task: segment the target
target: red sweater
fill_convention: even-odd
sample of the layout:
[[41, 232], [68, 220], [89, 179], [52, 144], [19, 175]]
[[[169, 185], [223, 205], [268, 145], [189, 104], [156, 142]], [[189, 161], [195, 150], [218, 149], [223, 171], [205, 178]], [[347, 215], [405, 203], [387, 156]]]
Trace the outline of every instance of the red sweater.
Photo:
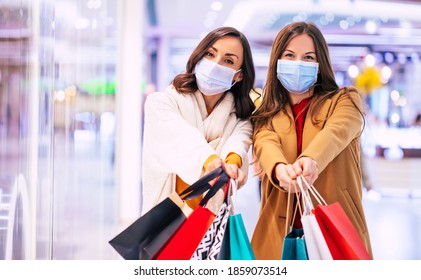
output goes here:
[[[310, 96], [309, 98], [304, 99], [300, 102], [292, 106], [293, 115], [294, 115], [296, 129], [297, 139], [297, 156], [301, 154], [302, 150], [302, 140], [304, 125], [306, 114], [308, 110], [308, 104], [310, 100]], [[300, 221], [301, 216], [298, 210], [293, 225], [296, 228], [302, 228], [301, 219]]]

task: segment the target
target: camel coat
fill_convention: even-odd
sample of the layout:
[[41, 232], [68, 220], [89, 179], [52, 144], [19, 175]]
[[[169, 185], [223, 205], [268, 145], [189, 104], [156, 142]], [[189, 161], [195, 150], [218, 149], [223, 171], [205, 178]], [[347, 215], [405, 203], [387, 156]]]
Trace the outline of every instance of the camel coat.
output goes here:
[[[359, 233], [368, 251], [372, 255], [370, 240], [362, 204], [362, 187], [360, 163], [360, 136], [363, 125], [363, 118], [344, 91], [340, 91], [325, 103], [315, 118], [320, 122], [314, 125], [309, 117], [314, 105], [313, 101], [306, 116], [303, 134], [302, 153], [297, 158], [297, 142], [295, 125], [285, 113], [280, 112], [274, 117], [272, 122], [274, 130], [263, 128], [259, 130], [253, 143], [254, 151], [265, 174], [262, 180], [262, 198], [259, 216], [251, 242], [257, 259], [281, 259], [283, 240], [285, 233], [285, 226], [290, 225], [292, 216], [286, 221], [287, 205], [287, 192], [275, 183], [271, 175], [277, 163], [292, 163], [301, 157], [309, 157], [317, 162], [319, 173], [318, 179], [314, 183], [315, 187], [323, 197], [328, 204], [338, 201], [341, 205]], [[362, 110], [362, 104], [360, 96], [354, 88], [350, 87], [349, 92], [357, 106]], [[288, 115], [292, 117], [292, 110], [288, 105], [287, 110]], [[313, 204], [317, 207], [317, 201], [313, 200]], [[292, 202], [289, 211], [292, 213]]]

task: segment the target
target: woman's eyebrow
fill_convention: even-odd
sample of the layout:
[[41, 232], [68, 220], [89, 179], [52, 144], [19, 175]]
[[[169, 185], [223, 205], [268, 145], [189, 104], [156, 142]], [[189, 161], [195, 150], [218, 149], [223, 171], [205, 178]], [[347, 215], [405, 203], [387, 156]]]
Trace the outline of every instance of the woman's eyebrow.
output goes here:
[[[231, 53], [227, 53], [224, 55], [229, 56], [234, 56], [238, 58], [239, 58], [238, 55]], [[213, 46], [209, 47], [214, 50], [216, 52], [218, 52], [218, 49]]]
[[[306, 55], [310, 54], [314, 54], [315, 55], [316, 54], [315, 51], [310, 51], [305, 53]], [[296, 53], [293, 51], [293, 50], [286, 49], [284, 52]]]
[[227, 56], [236, 56], [234, 57], [239, 58], [236, 54], [228, 53], [224, 54]]

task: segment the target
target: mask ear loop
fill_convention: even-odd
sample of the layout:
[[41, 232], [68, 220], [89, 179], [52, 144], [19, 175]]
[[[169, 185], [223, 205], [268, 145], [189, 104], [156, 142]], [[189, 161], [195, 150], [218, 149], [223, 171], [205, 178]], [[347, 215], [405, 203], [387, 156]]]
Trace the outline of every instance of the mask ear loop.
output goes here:
[[[242, 71], [241, 67], [240, 69], [236, 70], [234, 74], [235, 77], [235, 74], [240, 73], [238, 72]], [[235, 84], [238, 82], [234, 80], [231, 86], [231, 87], [235, 85]]]

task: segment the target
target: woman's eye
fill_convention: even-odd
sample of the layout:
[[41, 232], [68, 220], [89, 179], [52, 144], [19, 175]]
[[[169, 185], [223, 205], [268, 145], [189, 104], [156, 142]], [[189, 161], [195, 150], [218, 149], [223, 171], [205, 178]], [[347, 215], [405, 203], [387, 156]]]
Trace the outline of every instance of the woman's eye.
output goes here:
[[316, 59], [312, 56], [306, 56], [305, 59], [306, 60], [314, 61]]
[[225, 59], [225, 62], [232, 65], [233, 64], [235, 63], [231, 60], [227, 59], [226, 61]]
[[284, 54], [284, 57], [290, 58], [294, 57], [293, 54], [289, 53], [285, 53], [287, 54]]
[[205, 56], [214, 57], [214, 55], [210, 52], [209, 51], [205, 53]]

